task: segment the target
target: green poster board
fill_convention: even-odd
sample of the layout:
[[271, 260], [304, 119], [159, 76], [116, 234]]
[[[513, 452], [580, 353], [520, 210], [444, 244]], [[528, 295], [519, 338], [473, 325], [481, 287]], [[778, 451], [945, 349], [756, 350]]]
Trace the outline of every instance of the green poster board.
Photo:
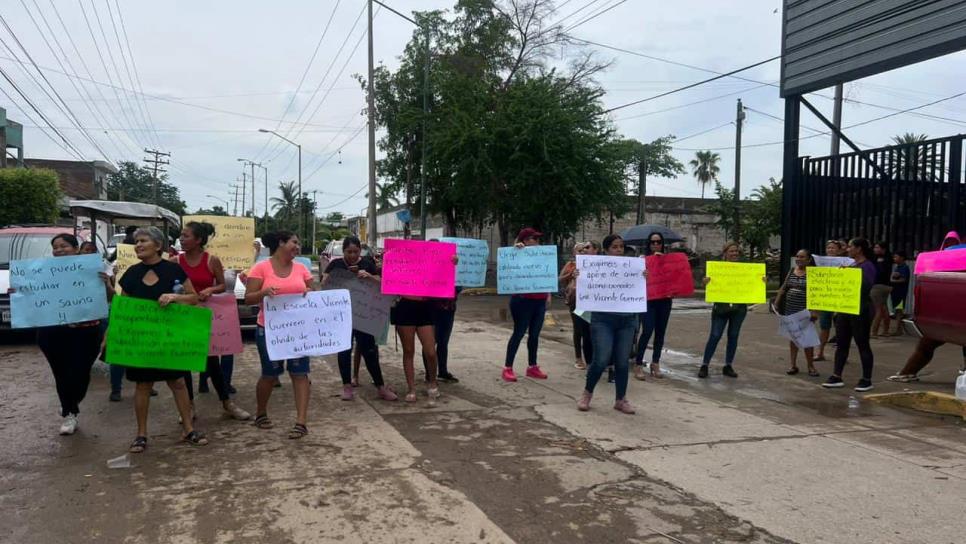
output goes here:
[[124, 366], [201, 372], [205, 370], [209, 347], [212, 313], [208, 308], [175, 304], [162, 307], [155, 301], [140, 299], [127, 296], [118, 296], [112, 301], [107, 342], [106, 358], [108, 363]]

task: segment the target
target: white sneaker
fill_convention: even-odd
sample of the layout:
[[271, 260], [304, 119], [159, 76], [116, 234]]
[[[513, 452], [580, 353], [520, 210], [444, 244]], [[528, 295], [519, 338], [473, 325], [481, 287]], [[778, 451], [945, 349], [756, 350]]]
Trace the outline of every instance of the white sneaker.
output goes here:
[[236, 420], [243, 421], [251, 419], [251, 414], [244, 410], [239, 407], [233, 402], [229, 401], [224, 407], [225, 413], [229, 416]]
[[77, 418], [75, 414], [70, 414], [65, 417], [59, 431], [61, 435], [72, 435], [76, 431], [78, 424]]

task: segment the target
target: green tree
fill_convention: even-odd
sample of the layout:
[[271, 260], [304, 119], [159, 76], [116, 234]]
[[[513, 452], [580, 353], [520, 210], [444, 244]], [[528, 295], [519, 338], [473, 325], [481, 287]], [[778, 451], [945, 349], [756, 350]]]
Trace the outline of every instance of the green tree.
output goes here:
[[709, 208], [717, 218], [715, 223], [725, 234], [727, 239], [731, 240], [735, 240], [737, 235], [735, 217], [735, 194], [733, 190], [724, 187], [715, 179], [715, 192], [718, 198]]
[[751, 199], [742, 203], [742, 233], [750, 248], [752, 257], [763, 254], [770, 249], [769, 239], [781, 233], [782, 199], [782, 182], [770, 177], [768, 184], [760, 186], [753, 191]]
[[932, 147], [921, 144], [929, 139], [927, 134], [903, 133], [905, 134], [893, 136], [892, 141], [899, 147], [895, 153], [889, 155], [887, 165], [887, 171], [893, 178], [903, 180], [921, 180], [938, 181], [940, 175], [944, 169], [939, 157], [940, 146]]
[[705, 193], [705, 186], [715, 180], [717, 191], [717, 177], [720, 172], [720, 168], [718, 165], [720, 161], [720, 154], [709, 151], [696, 151], [695, 158], [689, 161], [689, 165], [692, 169], [692, 174], [701, 185], [702, 190], [701, 197], [703, 200]]
[[7, 168], [0, 170], [0, 226], [14, 224], [39, 223], [53, 223], [58, 217], [61, 194], [57, 172], [47, 169]]
[[298, 211], [298, 192], [295, 180], [288, 182], [280, 182], [279, 189], [280, 196], [271, 198], [271, 208], [274, 213], [274, 217], [282, 228], [291, 228], [293, 219], [297, 225]]
[[210, 208], [200, 208], [192, 215], [204, 215], [225, 216], [229, 215], [223, 207], [219, 206], [214, 206]]
[[[671, 143], [674, 138], [673, 134], [653, 140], [646, 144], [633, 139], [620, 139], [615, 142], [626, 184], [630, 189], [629, 193], [638, 195], [637, 224], [644, 222], [644, 197], [641, 193], [642, 181], [652, 177], [671, 178], [686, 172], [684, 165], [671, 155]], [[644, 180], [641, 175], [643, 170]]]
[[107, 191], [109, 200], [120, 201], [138, 202], [158, 205], [180, 215], [187, 214], [187, 205], [181, 198], [179, 189], [173, 185], [167, 182], [167, 175], [163, 174], [158, 178], [157, 201], [155, 201], [154, 194], [155, 180], [150, 170], [133, 162], [125, 161], [119, 163], [119, 171], [108, 175]]
[[[434, 12], [416, 14], [422, 27], [414, 33], [395, 71], [380, 66], [375, 75], [376, 120], [386, 133], [378, 143], [385, 157], [376, 166], [387, 190], [415, 202], [414, 213], [420, 215], [418, 200], [424, 146], [427, 150], [425, 175], [428, 212], [441, 214], [450, 228], [497, 223], [503, 244], [508, 243], [511, 230], [530, 224], [558, 239], [571, 234], [584, 219], [600, 218], [614, 206], [626, 206], [623, 168], [613, 132], [600, 101], [603, 91], [592, 77], [604, 67], [588, 56], [579, 56], [565, 69], [551, 68], [548, 59], [565, 38], [548, 20], [553, 4], [548, 0], [458, 0], [449, 18]], [[427, 30], [433, 43], [428, 116], [423, 114]]]
[[[398, 191], [394, 189], [387, 184], [376, 184], [376, 199], [377, 209], [391, 208], [399, 204], [399, 200], [396, 195]], [[368, 192], [364, 194], [366, 198], [370, 197]]]

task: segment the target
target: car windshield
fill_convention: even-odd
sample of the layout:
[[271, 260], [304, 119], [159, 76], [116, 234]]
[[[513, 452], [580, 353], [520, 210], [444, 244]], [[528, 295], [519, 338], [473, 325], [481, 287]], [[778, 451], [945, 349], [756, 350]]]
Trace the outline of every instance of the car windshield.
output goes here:
[[122, 243], [126, 236], [125, 234], [115, 234], [110, 240], [108, 247], [116, 247], [117, 245]]
[[0, 234], [0, 267], [8, 268], [10, 261], [48, 257], [52, 255], [52, 251], [50, 243], [51, 234]]

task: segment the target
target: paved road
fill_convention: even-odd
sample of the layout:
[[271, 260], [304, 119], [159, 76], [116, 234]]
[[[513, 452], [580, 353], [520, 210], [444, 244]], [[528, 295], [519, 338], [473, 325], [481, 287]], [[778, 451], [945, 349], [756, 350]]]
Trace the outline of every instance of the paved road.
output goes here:
[[[0, 363], [7, 377], [0, 389], [0, 536], [1, 542], [372, 542], [904, 542], [961, 542], [966, 525], [961, 516], [966, 493], [966, 429], [963, 422], [866, 405], [848, 409], [849, 391], [823, 391], [807, 376], [785, 377], [787, 351], [774, 336], [775, 324], [766, 314], [752, 314], [746, 322], [736, 381], [714, 372], [708, 381], [692, 377], [709, 319], [700, 302], [673, 314], [666, 358], [670, 379], [631, 383], [629, 396], [639, 413], [629, 417], [611, 410], [612, 387], [601, 383], [591, 413], [577, 413], [573, 404], [582, 387], [582, 374], [573, 367], [568, 324], [545, 330], [540, 358], [551, 379], [507, 384], [499, 380], [508, 326], [500, 317], [505, 302], [490, 296], [462, 300], [450, 365], [463, 382], [443, 387], [444, 397], [433, 407], [423, 395], [416, 406], [375, 400], [374, 388], [365, 385], [357, 402], [340, 402], [333, 361], [314, 361], [309, 437], [294, 443], [284, 436], [293, 414], [290, 388], [277, 389], [270, 410], [280, 428], [265, 431], [221, 418], [216, 398], [199, 397], [200, 426], [208, 431], [213, 444], [197, 450], [177, 443], [178, 427], [169, 392], [153, 401], [150, 448], [130, 469], [108, 470], [105, 460], [123, 453], [135, 427], [128, 387], [123, 403], [108, 403], [106, 378], [99, 373], [82, 408], [81, 430], [72, 437], [57, 437], [56, 400], [49, 371], [36, 348], [21, 342], [0, 346]], [[253, 345], [248, 345], [235, 373], [239, 404], [251, 410], [258, 365]], [[900, 386], [880, 383], [912, 347], [911, 340], [888, 340], [878, 344], [877, 391]], [[958, 358], [954, 348], [941, 353], [924, 388], [951, 390]], [[381, 350], [389, 381], [401, 389], [400, 355], [391, 344]], [[567, 317], [562, 307], [553, 310], [559, 322]]]

